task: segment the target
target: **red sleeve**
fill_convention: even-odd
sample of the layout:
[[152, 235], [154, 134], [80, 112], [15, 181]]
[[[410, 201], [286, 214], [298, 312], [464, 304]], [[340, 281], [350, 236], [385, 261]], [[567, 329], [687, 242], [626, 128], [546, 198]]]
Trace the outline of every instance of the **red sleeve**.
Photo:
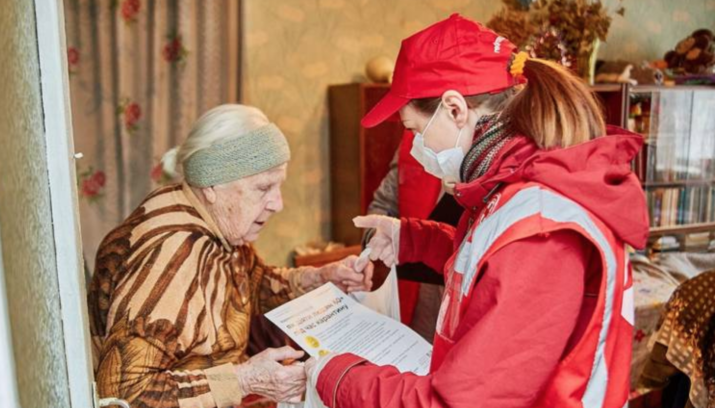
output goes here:
[[489, 259], [459, 329], [464, 332], [437, 371], [425, 376], [417, 376], [411, 373], [401, 374], [392, 366], [376, 366], [362, 361], [351, 355], [336, 357], [321, 371], [318, 382], [318, 392], [328, 407], [353, 408], [365, 407], [394, 408], [423, 408], [431, 407], [472, 408], [477, 407], [526, 408], [532, 405], [565, 351], [570, 337], [574, 331], [582, 304], [586, 271], [591, 248], [589, 243], [575, 232], [563, 231], [546, 236], [533, 237], [507, 245]]
[[454, 251], [454, 244], [455, 228], [450, 225], [434, 221], [412, 218], [401, 218], [400, 241], [400, 245], [398, 259], [400, 263], [410, 263], [421, 262], [435, 271], [442, 273], [445, 264]]

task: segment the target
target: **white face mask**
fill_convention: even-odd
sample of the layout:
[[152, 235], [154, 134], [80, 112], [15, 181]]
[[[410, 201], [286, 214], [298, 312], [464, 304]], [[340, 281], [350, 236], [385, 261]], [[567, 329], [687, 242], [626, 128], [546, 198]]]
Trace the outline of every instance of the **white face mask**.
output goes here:
[[445, 181], [460, 181], [460, 168], [465, 156], [463, 149], [459, 145], [459, 143], [463, 129], [460, 128], [455, 147], [437, 153], [425, 145], [424, 140], [424, 135], [434, 119], [441, 106], [441, 101], [436, 110], [421, 133], [416, 133], [411, 151], [411, 155], [423, 166], [426, 172]]

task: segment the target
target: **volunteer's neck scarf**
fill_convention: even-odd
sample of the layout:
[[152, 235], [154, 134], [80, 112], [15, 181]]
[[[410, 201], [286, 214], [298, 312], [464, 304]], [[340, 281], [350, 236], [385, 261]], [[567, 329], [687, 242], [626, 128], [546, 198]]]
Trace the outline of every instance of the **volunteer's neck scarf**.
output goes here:
[[509, 130], [505, 121], [501, 118], [499, 113], [485, 116], [481, 117], [476, 126], [473, 143], [466, 155], [461, 167], [461, 177], [463, 182], [469, 183], [484, 175], [490, 167], [495, 157], [513, 135]]

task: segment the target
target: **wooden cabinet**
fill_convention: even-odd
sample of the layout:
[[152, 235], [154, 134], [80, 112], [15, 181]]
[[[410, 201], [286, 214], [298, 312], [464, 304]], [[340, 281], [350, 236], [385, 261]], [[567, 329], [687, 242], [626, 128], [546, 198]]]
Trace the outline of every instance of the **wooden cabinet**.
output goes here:
[[628, 108], [627, 101], [628, 89], [625, 85], [619, 84], [600, 84], [590, 87], [596, 95], [601, 105], [604, 119], [607, 124], [626, 128], [628, 115]]
[[331, 202], [331, 224], [332, 240], [350, 245], [360, 244], [362, 232], [353, 226], [352, 217], [365, 214], [375, 191], [386, 174], [402, 137], [403, 127], [399, 121], [387, 121], [372, 129], [366, 129], [360, 126], [360, 119], [389, 91], [389, 85], [377, 84], [348, 84], [329, 87], [330, 167]]

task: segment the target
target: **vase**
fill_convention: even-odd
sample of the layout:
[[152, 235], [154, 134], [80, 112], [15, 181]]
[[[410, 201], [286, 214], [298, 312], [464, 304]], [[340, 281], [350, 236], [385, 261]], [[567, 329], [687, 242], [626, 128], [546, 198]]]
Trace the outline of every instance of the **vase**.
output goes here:
[[582, 48], [576, 58], [575, 70], [576, 74], [584, 80], [587, 84], [592, 85], [594, 84], [595, 72], [598, 50], [600, 46], [600, 41], [597, 37], [589, 46]]

